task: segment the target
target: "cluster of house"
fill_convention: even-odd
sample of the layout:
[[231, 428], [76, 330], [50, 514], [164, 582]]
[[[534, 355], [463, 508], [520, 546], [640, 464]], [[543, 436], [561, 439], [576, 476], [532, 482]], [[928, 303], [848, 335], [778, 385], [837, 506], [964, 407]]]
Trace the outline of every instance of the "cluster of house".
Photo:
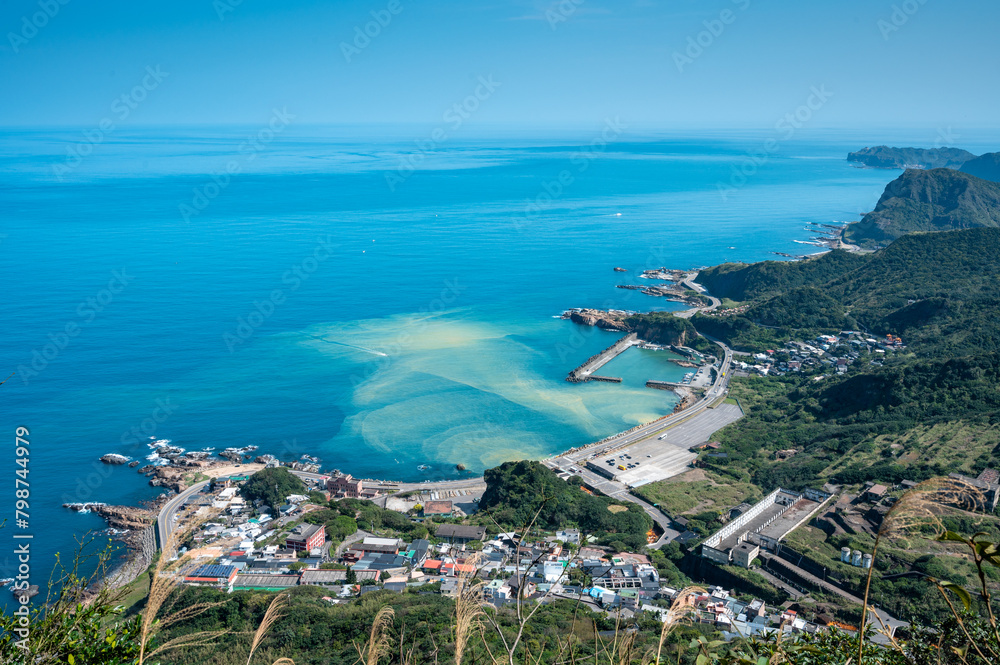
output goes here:
[[219, 542], [238, 542], [236, 549], [247, 551], [254, 549], [259, 543], [273, 536], [274, 527], [281, 522], [281, 518], [293, 518], [303, 513], [303, 507], [311, 501], [306, 495], [290, 495], [276, 512], [266, 505], [252, 506], [239, 494], [238, 485], [247, 480], [247, 476], [231, 476], [213, 480], [208, 492], [194, 495], [178, 510], [178, 519], [191, 519], [198, 520], [202, 517], [211, 519], [202, 523], [191, 538], [197, 546], [209, 546]]
[[829, 367], [842, 374], [864, 353], [880, 355], [906, 348], [901, 338], [890, 334], [880, 339], [855, 331], [843, 331], [838, 335], [819, 335], [815, 339], [806, 341], [789, 341], [782, 350], [768, 350], [764, 353], [757, 353], [752, 356], [753, 362], [736, 361], [736, 368], [740, 371], [764, 376]]
[[[687, 608], [686, 616], [695, 623], [712, 625], [720, 631], [727, 640], [740, 637], [761, 636], [771, 633], [794, 634], [820, 632], [828, 625], [853, 631], [853, 627], [837, 623], [830, 617], [822, 617], [820, 623], [807, 621], [794, 610], [785, 608], [769, 608], [762, 600], [754, 599], [749, 601], [739, 600], [721, 587], [711, 586], [707, 590], [687, 594], [682, 597], [680, 591], [664, 588], [659, 597]], [[645, 612], [659, 616], [661, 621], [666, 621], [667, 609], [661, 606], [644, 605], [640, 608]]]

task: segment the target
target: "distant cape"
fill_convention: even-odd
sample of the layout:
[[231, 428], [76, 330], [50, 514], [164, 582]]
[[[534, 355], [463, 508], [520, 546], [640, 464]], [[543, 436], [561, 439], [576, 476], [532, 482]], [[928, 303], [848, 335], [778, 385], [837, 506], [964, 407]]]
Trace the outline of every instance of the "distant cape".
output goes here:
[[867, 147], [855, 152], [849, 153], [847, 159], [852, 162], [860, 163], [873, 168], [908, 168], [929, 169], [945, 167], [950, 168], [958, 168], [968, 161], [974, 159], [975, 155], [965, 150], [956, 148], [932, 148], [934, 149], [889, 147], [884, 145], [875, 147]]

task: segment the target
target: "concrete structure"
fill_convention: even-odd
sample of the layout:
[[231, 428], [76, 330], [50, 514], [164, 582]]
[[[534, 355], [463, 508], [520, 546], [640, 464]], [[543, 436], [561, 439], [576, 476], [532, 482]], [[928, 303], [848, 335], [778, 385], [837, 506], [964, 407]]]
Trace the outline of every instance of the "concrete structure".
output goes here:
[[338, 498], [361, 498], [364, 493], [363, 481], [360, 479], [355, 479], [349, 474], [345, 475], [340, 475], [329, 478], [326, 483], [327, 490], [334, 496]]
[[251, 590], [262, 591], [282, 591], [300, 584], [300, 575], [278, 574], [238, 574], [235, 579], [232, 588], [233, 591], [247, 591]]
[[888, 489], [886, 486], [879, 484], [875, 484], [866, 490], [865, 494], [866, 500], [878, 502], [885, 496]]
[[449, 500], [432, 500], [426, 501], [423, 505], [423, 513], [425, 517], [442, 516], [452, 516], [454, 512], [453, 502]]
[[[797, 493], [778, 488], [759, 502], [737, 516], [713, 535], [704, 541], [701, 555], [716, 563], [724, 565], [734, 561], [739, 565], [746, 567], [759, 555], [761, 547], [776, 551], [782, 538], [809, 519], [822, 504]], [[829, 498], [830, 495], [813, 490], [811, 496]], [[746, 547], [740, 546], [748, 541], [752, 543]]]
[[747, 542], [743, 542], [732, 551], [733, 561], [735, 564], [744, 568], [749, 568], [751, 563], [757, 558], [760, 552], [760, 546]]
[[1000, 503], [1000, 485], [993, 481], [997, 473], [991, 469], [986, 469], [977, 479], [955, 473], [949, 474], [949, 478], [971, 486], [970, 490], [966, 496], [955, 502], [967, 504], [959, 507], [968, 508], [971, 503], [976, 509], [994, 513]]
[[[346, 583], [347, 570], [314, 570], [308, 569], [302, 571], [300, 585], [328, 586], [340, 586]], [[373, 570], [354, 571], [358, 581], [367, 580], [378, 580], [381, 571]]]
[[602, 377], [592, 376], [595, 371], [632, 346], [640, 343], [636, 333], [629, 333], [603, 351], [594, 355], [574, 370], [570, 372], [566, 380], [573, 383], [597, 380], [619, 382], [622, 380], [611, 377]]
[[585, 570], [592, 576], [593, 586], [605, 590], [642, 589], [654, 594], [659, 591], [659, 575], [656, 569], [651, 564], [629, 563], [609, 566], [605, 565], [597, 568], [589, 568], [585, 566]]
[[568, 529], [566, 530], [561, 530], [556, 532], [555, 538], [556, 540], [570, 544], [579, 544], [581, 540], [581, 535], [579, 530], [575, 529]]
[[479, 526], [470, 526], [445, 524], [438, 527], [435, 533], [436, 537], [447, 541], [453, 544], [464, 544], [474, 540], [481, 541], [485, 538], [487, 528]]
[[399, 539], [388, 538], [366, 537], [362, 541], [351, 546], [348, 550], [344, 552], [344, 559], [350, 561], [356, 561], [370, 554], [389, 554], [394, 556], [399, 553], [402, 543]]
[[325, 542], [325, 525], [315, 525], [301, 524], [294, 529], [286, 538], [286, 547], [297, 552], [302, 551], [308, 552], [312, 550], [321, 548]]
[[558, 581], [563, 577], [564, 571], [564, 567], [562, 563], [557, 561], [546, 561], [542, 563], [542, 576], [546, 582], [554, 582]]

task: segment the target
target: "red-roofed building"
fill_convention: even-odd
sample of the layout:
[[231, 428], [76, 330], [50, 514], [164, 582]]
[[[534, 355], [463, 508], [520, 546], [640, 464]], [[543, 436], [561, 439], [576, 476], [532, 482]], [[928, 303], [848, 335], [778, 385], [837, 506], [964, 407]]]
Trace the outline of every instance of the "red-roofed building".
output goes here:
[[867, 499], [873, 501], [879, 501], [885, 496], [888, 490], [886, 486], [879, 484], [875, 484], [866, 491]]
[[435, 574], [440, 573], [443, 563], [439, 560], [428, 559], [424, 562], [423, 567], [423, 571], [430, 574]]

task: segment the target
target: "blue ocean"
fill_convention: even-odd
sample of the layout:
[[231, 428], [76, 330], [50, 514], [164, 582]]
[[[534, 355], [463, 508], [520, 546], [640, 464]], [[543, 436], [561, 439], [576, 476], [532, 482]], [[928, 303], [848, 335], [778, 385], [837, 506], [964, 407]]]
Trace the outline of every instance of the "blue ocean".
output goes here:
[[[306, 453], [355, 476], [408, 480], [455, 478], [462, 463], [471, 474], [510, 459], [537, 458], [592, 441], [670, 412], [674, 395], [644, 388], [645, 379], [677, 380], [685, 373], [662, 352], [631, 350], [606, 371], [625, 377], [624, 384], [568, 384], [566, 373], [617, 336], [557, 318], [569, 307], [672, 310], [672, 304], [616, 285], [640, 283], [641, 270], [663, 266], [682, 268], [814, 253], [809, 224], [851, 221], [872, 208], [896, 171], [862, 170], [845, 161], [847, 151], [887, 141], [887, 133], [828, 131], [786, 137], [765, 131], [661, 133], [603, 127], [563, 132], [494, 131], [428, 143], [432, 127], [302, 128], [173, 128], [121, 131], [94, 143], [82, 131], [38, 130], [0, 133], [0, 278], [5, 287], [0, 352], [4, 376], [16, 372], [0, 389], [0, 428], [9, 439], [6, 487], [14, 487], [14, 428], [29, 429], [34, 581], [44, 583], [57, 551], [71, 552], [85, 532], [105, 526], [97, 517], [65, 511], [60, 504], [79, 500], [134, 505], [158, 494], [136, 470], [99, 463], [106, 452], [144, 460], [152, 437], [192, 450], [252, 445], [288, 461]], [[0, 532], [0, 578], [13, 575], [14, 498], [11, 490]], [[897, 144], [933, 145], [933, 130], [890, 135]], [[977, 152], [996, 148], [995, 136], [963, 136], [962, 146]]]

